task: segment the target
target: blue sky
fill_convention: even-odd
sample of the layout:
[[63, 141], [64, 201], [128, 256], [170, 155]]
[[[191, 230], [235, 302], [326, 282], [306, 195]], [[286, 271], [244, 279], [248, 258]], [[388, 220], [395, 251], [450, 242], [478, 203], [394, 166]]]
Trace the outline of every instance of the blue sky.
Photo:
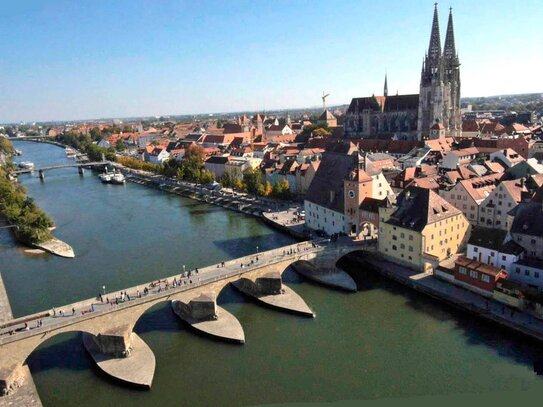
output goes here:
[[[305, 1], [301, 0], [238, 1], [174, 0], [141, 1], [76, 0], [4, 1], [2, 5], [0, 81], [3, 102], [0, 106], [0, 122], [84, 119], [107, 117], [178, 114], [318, 106], [322, 90], [330, 93], [329, 104], [349, 103], [352, 97], [382, 94], [384, 71], [388, 72], [390, 93], [417, 93], [422, 60], [429, 41], [434, 1], [404, 0]], [[450, 0], [439, 4], [441, 33], [443, 44], [449, 6], [453, 7], [456, 41], [461, 63], [462, 96], [472, 96], [532, 92], [543, 92], [543, 32], [540, 27], [543, 14], [543, 1], [539, 0]]]

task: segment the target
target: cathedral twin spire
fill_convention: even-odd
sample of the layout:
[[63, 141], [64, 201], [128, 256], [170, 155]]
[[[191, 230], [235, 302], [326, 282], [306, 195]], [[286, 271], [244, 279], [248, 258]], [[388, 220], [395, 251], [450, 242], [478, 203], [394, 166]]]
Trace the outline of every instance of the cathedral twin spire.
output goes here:
[[456, 54], [452, 12], [452, 7], [450, 10], [446, 34], [443, 52], [441, 46], [441, 40], [439, 24], [438, 5], [436, 2], [435, 4], [432, 27], [428, 51], [424, 59], [422, 71], [423, 81], [427, 82], [434, 78], [442, 79], [442, 76], [445, 65], [458, 66], [458, 59]]
[[420, 137], [427, 137], [432, 125], [439, 121], [451, 135], [456, 135], [461, 129], [460, 98], [460, 82], [459, 61], [455, 46], [452, 8], [450, 9], [444, 45], [442, 50], [439, 23], [438, 6], [435, 4], [429, 47], [423, 61], [421, 76], [419, 99], [418, 129]]

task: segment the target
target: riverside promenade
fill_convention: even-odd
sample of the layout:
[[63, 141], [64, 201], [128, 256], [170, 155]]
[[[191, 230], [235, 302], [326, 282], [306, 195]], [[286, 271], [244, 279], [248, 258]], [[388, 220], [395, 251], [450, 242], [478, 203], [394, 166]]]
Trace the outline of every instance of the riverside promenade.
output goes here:
[[[29, 368], [25, 365], [23, 368], [24, 382], [18, 390], [18, 391], [13, 394], [1, 397], [0, 398], [0, 407], [14, 406], [34, 406], [38, 407], [42, 405], [41, 401], [31, 375]], [[0, 324], [3, 324], [9, 321], [13, 318], [10, 303], [6, 292], [1, 274], [0, 275]]]
[[127, 181], [146, 186], [157, 188], [166, 192], [222, 207], [234, 211], [261, 218], [263, 212], [278, 211], [287, 209], [289, 205], [288, 203], [262, 197], [256, 197], [246, 193], [236, 192], [226, 192], [225, 190], [215, 191], [207, 189], [204, 185], [200, 185], [140, 170], [135, 170], [116, 163], [113, 165], [122, 172], [126, 177]]
[[527, 312], [519, 311], [490, 298], [485, 297], [449, 282], [440, 279], [429, 273], [421, 273], [388, 261], [372, 252], [371, 256], [367, 256], [363, 260], [381, 274], [389, 278], [414, 289], [438, 300], [443, 301], [455, 307], [489, 320], [543, 342], [543, 321]]

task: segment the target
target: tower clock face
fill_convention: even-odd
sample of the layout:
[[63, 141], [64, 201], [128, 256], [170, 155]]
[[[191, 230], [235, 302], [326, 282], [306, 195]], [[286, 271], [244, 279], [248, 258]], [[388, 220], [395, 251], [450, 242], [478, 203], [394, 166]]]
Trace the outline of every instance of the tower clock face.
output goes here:
[[355, 192], [353, 190], [349, 190], [348, 192], [348, 196], [352, 199], [355, 198]]

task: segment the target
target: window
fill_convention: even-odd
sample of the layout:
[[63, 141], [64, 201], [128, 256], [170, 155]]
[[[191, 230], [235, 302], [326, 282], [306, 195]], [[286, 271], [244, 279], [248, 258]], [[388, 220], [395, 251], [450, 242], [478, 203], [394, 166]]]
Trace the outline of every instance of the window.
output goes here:
[[470, 277], [476, 279], [478, 279], [478, 272], [473, 270], [470, 270]]
[[534, 245], [536, 244], [536, 240], [535, 239], [531, 239], [531, 244]]
[[393, 235], [392, 238], [392, 240], [396, 241], [397, 240], [397, 236], [395, 235]]
[[402, 232], [400, 235], [400, 236], [403, 240], [405, 238], [405, 234]]
[[414, 251], [413, 246], [409, 246], [408, 250], [410, 251], [408, 252], [413, 252]]
[[397, 246], [395, 245], [393, 245], [392, 248], [393, 250], [397, 250]]
[[502, 255], [502, 261], [506, 261], [506, 256], [504, 255]]
[[534, 276], [535, 278], [539, 278], [539, 272], [534, 272]]
[[467, 274], [467, 269], [464, 267], [459, 267], [459, 273], [465, 275]]
[[400, 244], [400, 248], [403, 249], [405, 249], [405, 244], [401, 243], [403, 244]]
[[488, 275], [482, 274], [481, 276], [481, 280], [486, 283], [490, 283], [490, 277]]
[[474, 247], [474, 251], [475, 253], [479, 252], [479, 248], [478, 247]]
[[525, 269], [524, 272], [525, 276], [530, 276], [530, 271], [527, 269]]
[[409, 235], [409, 240], [412, 241], [413, 241], [413, 235]]

